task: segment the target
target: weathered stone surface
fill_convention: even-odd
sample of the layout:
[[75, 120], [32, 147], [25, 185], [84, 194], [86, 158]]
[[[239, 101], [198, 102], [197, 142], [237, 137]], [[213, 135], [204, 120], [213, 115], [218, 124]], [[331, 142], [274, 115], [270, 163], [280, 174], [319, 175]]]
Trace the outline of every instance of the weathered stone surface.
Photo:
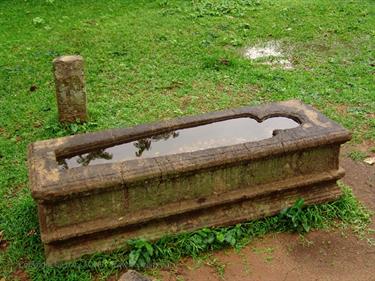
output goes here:
[[[308, 205], [334, 200], [340, 196], [340, 191], [335, 182], [345, 174], [339, 166], [338, 160], [340, 145], [350, 139], [350, 133], [312, 108], [297, 101], [290, 101], [256, 107], [248, 107], [188, 117], [131, 128], [111, 130], [34, 143], [29, 148], [29, 173], [32, 195], [37, 200], [42, 241], [45, 247], [47, 262], [53, 263], [100, 251], [107, 251], [126, 246], [126, 240], [142, 237], [153, 240], [169, 234], [195, 230], [203, 227], [228, 225], [275, 214], [284, 208], [292, 205], [296, 199], [303, 197]], [[150, 133], [156, 134], [167, 129], [173, 130], [183, 127], [232, 118], [248, 116], [262, 121], [270, 116], [287, 116], [299, 121], [301, 126], [291, 129], [277, 131], [274, 137], [259, 141], [186, 153], [103, 164], [60, 170], [56, 160], [65, 156], [141, 138]]]
[[86, 98], [84, 76], [84, 62], [82, 57], [74, 55], [75, 56], [62, 56], [54, 59], [53, 64], [54, 75], [55, 79], [56, 93], [59, 117], [59, 122], [74, 122], [78, 120], [82, 122], [87, 120]]
[[122, 275], [118, 281], [151, 281], [153, 280], [149, 278], [143, 275], [142, 275], [136, 271], [132, 270], [128, 270], [125, 274]]

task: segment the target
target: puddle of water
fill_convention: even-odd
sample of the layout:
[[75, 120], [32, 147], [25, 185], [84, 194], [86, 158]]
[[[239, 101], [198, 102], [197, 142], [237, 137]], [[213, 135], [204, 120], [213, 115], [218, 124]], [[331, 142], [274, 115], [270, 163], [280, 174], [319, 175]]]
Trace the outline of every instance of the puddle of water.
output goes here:
[[279, 66], [285, 69], [292, 69], [293, 66], [289, 59], [287, 59], [277, 42], [269, 42], [262, 45], [253, 46], [246, 49], [244, 54], [246, 58], [253, 60], [262, 59], [268, 59], [265, 61], [261, 61], [260, 63], [269, 65], [274, 66]]
[[272, 42], [273, 43], [267, 43], [266, 45], [262, 46], [258, 46], [250, 47], [245, 50], [245, 56], [248, 58], [253, 60], [261, 58], [274, 57], [282, 57], [283, 55], [277, 44]]
[[298, 127], [299, 123], [289, 118], [283, 117], [276, 117], [270, 118], [260, 123], [253, 119], [246, 117], [226, 120], [189, 128], [181, 129], [165, 133], [110, 147], [100, 149], [87, 153], [63, 159], [57, 160], [61, 169], [65, 169], [83, 166], [115, 162], [132, 159], [141, 158], [147, 158], [195, 151], [238, 144], [253, 141], [258, 141], [264, 139], [271, 138], [275, 129], [288, 129]]
[[289, 60], [285, 59], [277, 59], [279, 60], [275, 60], [262, 62], [260, 63], [263, 64], [273, 66], [278, 66], [283, 68], [284, 69], [288, 70], [293, 69], [293, 65], [292, 64]]

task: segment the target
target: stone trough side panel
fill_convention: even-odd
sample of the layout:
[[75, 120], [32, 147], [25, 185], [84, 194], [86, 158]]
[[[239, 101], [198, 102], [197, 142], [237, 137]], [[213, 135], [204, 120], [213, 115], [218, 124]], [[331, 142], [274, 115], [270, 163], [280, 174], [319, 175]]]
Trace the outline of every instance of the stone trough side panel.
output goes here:
[[297, 176], [311, 174], [338, 169], [337, 160], [339, 146], [335, 146], [329, 146], [286, 154], [270, 158], [263, 158], [255, 161], [251, 161], [204, 171], [198, 171], [193, 174], [181, 174], [170, 177], [166, 176], [162, 181], [153, 181], [141, 182], [129, 186], [128, 191], [130, 212], [141, 211], [148, 208], [152, 209], [169, 203], [180, 202], [184, 200], [196, 200], [203, 203], [209, 196], [222, 196], [227, 192], [251, 187], [255, 190], [258, 185], [289, 179], [291, 180]]
[[[86, 254], [104, 251], [110, 251], [121, 247], [125, 249], [127, 240], [141, 237], [152, 241], [160, 238], [166, 235], [196, 230], [205, 227], [209, 227], [231, 225], [242, 222], [276, 214], [283, 209], [292, 206], [295, 201], [300, 198], [304, 198], [307, 205], [320, 203], [336, 199], [341, 195], [340, 190], [335, 183], [336, 179], [329, 181], [305, 186], [300, 184], [297, 188], [291, 189], [284, 192], [275, 192], [271, 196], [267, 195], [253, 198], [250, 200], [244, 200], [231, 204], [218, 205], [212, 208], [206, 208], [173, 216], [163, 219], [156, 219], [144, 222], [140, 225], [135, 225], [124, 228], [111, 231], [106, 231], [87, 236], [77, 237], [73, 239], [58, 241], [51, 243], [45, 243], [45, 249], [47, 262], [53, 264], [62, 261], [74, 259]], [[310, 178], [308, 176], [305, 181], [309, 182]]]
[[124, 216], [125, 212], [125, 208], [126, 196], [125, 191], [120, 189], [121, 190], [116, 190], [79, 197], [72, 198], [45, 204], [44, 206], [46, 211], [46, 225], [48, 229], [53, 230], [68, 226], [73, 226], [77, 224], [108, 218], [116, 218]]
[[[331, 172], [333, 176], [329, 179], [339, 178], [337, 160], [339, 146], [332, 145], [268, 158], [264, 158], [253, 161], [241, 162], [234, 165], [205, 170], [194, 173], [183, 173], [163, 178], [147, 178], [135, 183], [102, 192], [46, 203], [42, 204], [43, 217], [45, 218], [44, 229], [42, 236], [46, 241], [60, 240], [112, 229], [123, 226], [127, 226], [155, 219], [165, 218], [194, 210], [225, 204], [241, 200], [245, 197], [250, 198], [295, 187], [301, 180], [301, 176], [314, 176], [324, 173]], [[275, 187], [274, 183], [283, 183]]]

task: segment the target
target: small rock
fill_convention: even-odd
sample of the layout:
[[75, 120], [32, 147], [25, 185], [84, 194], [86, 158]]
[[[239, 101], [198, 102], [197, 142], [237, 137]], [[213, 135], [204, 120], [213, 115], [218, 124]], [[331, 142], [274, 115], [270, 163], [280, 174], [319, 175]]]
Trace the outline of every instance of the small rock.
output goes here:
[[373, 165], [375, 162], [375, 157], [367, 157], [369, 158], [365, 158], [363, 161], [368, 164], [371, 165]]
[[37, 90], [37, 86], [36, 85], [32, 85], [30, 88], [30, 92], [33, 92]]
[[122, 275], [118, 281], [153, 281], [150, 278], [143, 275], [134, 270], [129, 270], [124, 274]]

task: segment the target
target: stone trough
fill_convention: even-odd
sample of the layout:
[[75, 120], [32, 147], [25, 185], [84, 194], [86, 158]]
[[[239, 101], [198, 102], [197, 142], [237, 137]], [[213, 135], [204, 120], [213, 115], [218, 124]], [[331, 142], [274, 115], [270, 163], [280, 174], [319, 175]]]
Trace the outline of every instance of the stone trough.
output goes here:
[[230, 225], [276, 214], [282, 209], [290, 206], [299, 198], [303, 198], [306, 204], [315, 204], [337, 199], [341, 193], [335, 182], [345, 174], [339, 166], [339, 146], [350, 139], [350, 133], [312, 108], [298, 101], [288, 101], [255, 107], [245, 107], [138, 126], [130, 128], [116, 129], [37, 142], [29, 146], [29, 178], [33, 198], [37, 201], [42, 242], [45, 248], [47, 262], [51, 264], [77, 258], [83, 255], [125, 247], [127, 240], [137, 238], [155, 240], [165, 235], [194, 230], [205, 227]]

